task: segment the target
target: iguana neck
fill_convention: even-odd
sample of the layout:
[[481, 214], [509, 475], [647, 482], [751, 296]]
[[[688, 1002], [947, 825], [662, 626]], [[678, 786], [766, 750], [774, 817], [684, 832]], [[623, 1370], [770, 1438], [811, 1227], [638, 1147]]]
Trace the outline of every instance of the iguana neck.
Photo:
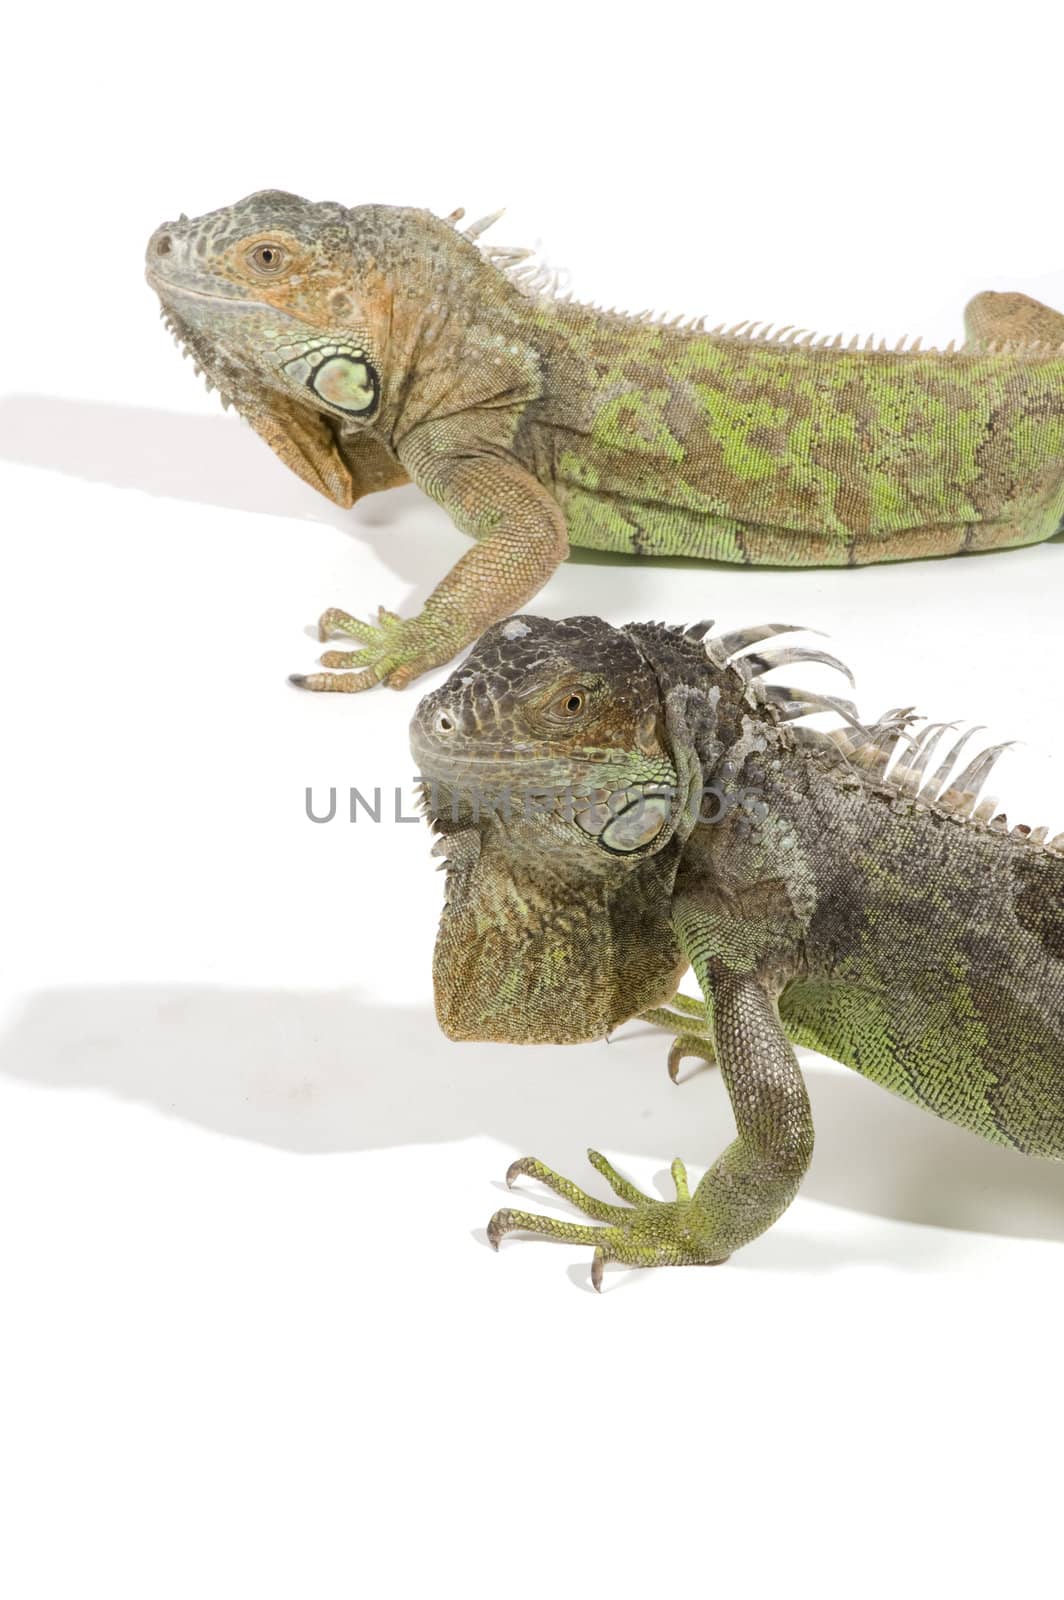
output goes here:
[[500, 404], [507, 399], [516, 404], [537, 394], [541, 381], [540, 359], [524, 325], [529, 302], [514, 283], [451, 225], [426, 211], [370, 204], [351, 210], [352, 281], [372, 302], [388, 309], [380, 321], [379, 341], [386, 384], [385, 399], [375, 425], [380, 435], [396, 446], [421, 423]]

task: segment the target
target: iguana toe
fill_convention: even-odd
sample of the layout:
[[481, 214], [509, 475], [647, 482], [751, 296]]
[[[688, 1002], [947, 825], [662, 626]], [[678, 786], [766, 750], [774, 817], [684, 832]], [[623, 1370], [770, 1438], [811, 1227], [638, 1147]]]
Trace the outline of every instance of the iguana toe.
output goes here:
[[669, 1049], [667, 1064], [668, 1073], [673, 1083], [679, 1083], [679, 1073], [681, 1062], [688, 1057], [698, 1057], [712, 1065], [716, 1065], [716, 1054], [711, 1042], [696, 1035], [685, 1034], [675, 1037]]
[[372, 624], [362, 622], [345, 611], [338, 608], [329, 608], [320, 616], [318, 624], [318, 638], [323, 642], [338, 635], [348, 636], [363, 639], [373, 638], [374, 630]]
[[314, 692], [333, 692], [356, 693], [375, 685], [380, 679], [368, 672], [346, 672], [344, 673], [315, 673], [307, 675], [294, 674], [290, 675], [288, 681], [298, 687]]

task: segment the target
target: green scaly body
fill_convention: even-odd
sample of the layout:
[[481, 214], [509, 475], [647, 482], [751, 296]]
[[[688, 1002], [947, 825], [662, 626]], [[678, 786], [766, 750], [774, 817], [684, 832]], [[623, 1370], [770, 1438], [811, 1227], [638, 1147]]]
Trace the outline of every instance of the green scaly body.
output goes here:
[[697, 334], [548, 302], [528, 316], [545, 366], [544, 394], [527, 405], [512, 442], [515, 453], [557, 497], [573, 544], [643, 554], [800, 566], [839, 565], [1026, 544], [1051, 537], [1064, 520], [1064, 352], [891, 352], [782, 344], [755, 337]]
[[1064, 1157], [1064, 859], [1007, 833], [866, 785], [854, 788], [844, 767], [822, 766], [816, 756], [792, 750], [778, 775], [755, 757], [744, 774], [774, 815], [789, 819], [816, 887], [816, 903], [802, 936], [800, 966], [779, 993], [779, 1013], [789, 1038], [835, 1060], [941, 1116], [987, 1138], [1039, 1156]]

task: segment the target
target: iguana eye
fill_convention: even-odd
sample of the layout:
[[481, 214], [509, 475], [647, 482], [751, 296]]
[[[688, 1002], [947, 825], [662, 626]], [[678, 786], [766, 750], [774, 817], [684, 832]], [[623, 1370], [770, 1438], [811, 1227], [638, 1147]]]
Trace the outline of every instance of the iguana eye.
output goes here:
[[274, 242], [262, 241], [248, 252], [247, 260], [254, 270], [264, 275], [273, 275], [279, 272], [285, 264], [286, 253], [282, 246]]
[[556, 698], [549, 708], [552, 714], [559, 717], [572, 718], [579, 716], [584, 710], [587, 700], [587, 692], [581, 688], [569, 688]]

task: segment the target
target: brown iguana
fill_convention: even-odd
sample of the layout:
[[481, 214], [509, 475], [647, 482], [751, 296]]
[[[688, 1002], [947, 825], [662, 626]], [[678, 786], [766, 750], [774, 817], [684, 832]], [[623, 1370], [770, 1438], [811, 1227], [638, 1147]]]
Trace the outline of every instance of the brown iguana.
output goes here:
[[487, 220], [464, 230], [425, 211], [374, 205], [345, 208], [268, 190], [201, 218], [164, 224], [149, 241], [146, 267], [171, 331], [208, 377], [294, 471], [340, 505], [412, 479], [478, 541], [431, 594], [419, 616], [406, 620], [382, 609], [373, 625], [332, 608], [320, 620], [320, 637], [352, 636], [362, 648], [323, 655], [324, 667], [347, 669], [293, 680], [311, 689], [356, 691], [382, 680], [397, 688], [449, 658], [537, 592], [573, 544], [606, 550], [797, 566], [836, 565], [999, 548], [1047, 539], [1064, 516], [1064, 316], [1022, 295], [980, 294], [966, 309], [968, 344], [960, 351], [849, 344], [755, 324], [705, 332], [702, 323], [662, 323], [561, 300], [521, 251], [478, 247]]
[[[775, 624], [707, 638], [709, 623], [684, 631], [649, 623], [616, 629], [591, 616], [556, 622], [523, 615], [493, 626], [448, 681], [418, 705], [411, 740], [447, 873], [446, 902], [433, 959], [437, 1016], [453, 1039], [570, 1043], [598, 1038], [637, 1015], [674, 1030], [669, 1072], [689, 1053], [720, 1062], [738, 1135], [692, 1191], [677, 1160], [673, 1203], [646, 1197], [594, 1150], [588, 1156], [626, 1206], [594, 1198], [532, 1157], [515, 1161], [507, 1176], [533, 1175], [603, 1226], [598, 1227], [506, 1209], [490, 1221], [492, 1243], [515, 1228], [593, 1245], [596, 1288], [607, 1259], [638, 1266], [718, 1262], [765, 1231], [794, 1199], [813, 1151], [813, 1123], [794, 1043], [822, 1052], [946, 1119], [1032, 1155], [1064, 1157], [1064, 837], [1008, 823], [979, 793], [1004, 745], [960, 761], [967, 738], [898, 710], [865, 727], [850, 702], [765, 682], [772, 668], [805, 659], [842, 665], [819, 650], [748, 648], [789, 629]], [[844, 722], [831, 735], [802, 725], [803, 717], [830, 707]], [[686, 968], [693, 967], [704, 1003], [677, 993]]]

